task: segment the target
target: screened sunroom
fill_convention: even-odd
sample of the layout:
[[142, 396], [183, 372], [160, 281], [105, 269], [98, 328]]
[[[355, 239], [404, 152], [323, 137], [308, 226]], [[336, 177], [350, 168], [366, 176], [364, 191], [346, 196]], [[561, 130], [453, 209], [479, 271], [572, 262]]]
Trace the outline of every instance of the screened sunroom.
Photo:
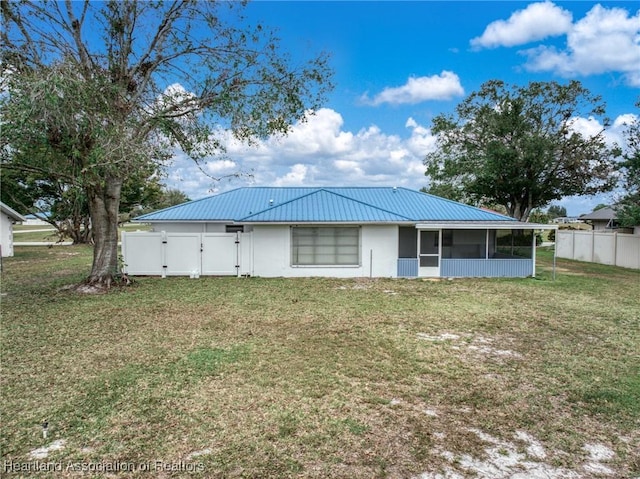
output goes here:
[[399, 246], [398, 277], [520, 277], [535, 276], [535, 251], [536, 245], [535, 230], [547, 225], [508, 222], [493, 225], [481, 224], [419, 224], [414, 227], [399, 227]]

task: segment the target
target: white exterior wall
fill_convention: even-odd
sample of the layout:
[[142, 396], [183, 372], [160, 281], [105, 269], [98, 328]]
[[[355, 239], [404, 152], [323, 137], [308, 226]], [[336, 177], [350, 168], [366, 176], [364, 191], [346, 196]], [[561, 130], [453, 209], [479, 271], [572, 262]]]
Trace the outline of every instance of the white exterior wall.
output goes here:
[[398, 239], [398, 225], [365, 225], [360, 228], [361, 257], [359, 266], [292, 266], [290, 261], [291, 247], [291, 233], [289, 225], [255, 225], [253, 229], [253, 268], [252, 275], [266, 277], [309, 277], [313, 276], [336, 277], [395, 277], [397, 273]]
[[2, 257], [8, 257], [14, 255], [13, 246], [13, 220], [3, 213], [0, 216], [0, 242], [2, 253], [1, 251]]

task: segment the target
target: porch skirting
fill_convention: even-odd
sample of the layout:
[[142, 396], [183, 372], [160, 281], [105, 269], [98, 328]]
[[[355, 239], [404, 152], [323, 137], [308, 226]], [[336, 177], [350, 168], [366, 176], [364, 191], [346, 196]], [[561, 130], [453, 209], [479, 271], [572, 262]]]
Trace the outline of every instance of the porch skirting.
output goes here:
[[414, 258], [398, 258], [398, 266], [397, 277], [418, 277], [418, 259]]
[[533, 263], [532, 259], [441, 259], [441, 277], [525, 277], [533, 275]]
[[[533, 276], [533, 260], [529, 258], [521, 259], [441, 259], [440, 277], [524, 277]], [[419, 273], [418, 259], [408, 258], [400, 258], [398, 261], [398, 277], [417, 277]]]

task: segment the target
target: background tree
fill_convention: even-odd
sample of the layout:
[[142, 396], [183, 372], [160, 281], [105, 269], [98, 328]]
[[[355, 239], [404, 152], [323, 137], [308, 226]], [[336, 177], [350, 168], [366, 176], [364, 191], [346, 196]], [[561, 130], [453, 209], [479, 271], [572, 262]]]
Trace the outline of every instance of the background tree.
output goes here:
[[551, 219], [551, 218], [548, 213], [538, 208], [536, 208], [530, 213], [529, 220], [532, 222], [542, 224], [548, 224]]
[[[33, 214], [51, 225], [61, 241], [71, 239], [74, 244], [91, 244], [93, 240], [88, 202], [83, 189], [73, 184], [67, 184], [60, 181], [53, 181], [43, 176], [12, 169], [3, 169], [0, 178], [0, 193], [2, 201], [21, 212]], [[120, 206], [120, 222], [128, 220], [134, 211], [158, 209], [157, 204], [163, 204], [165, 192], [156, 175], [147, 176], [141, 169], [138, 174], [127, 178], [123, 184]]]
[[79, 187], [86, 196], [93, 230], [94, 258], [88, 283], [109, 285], [117, 267], [118, 214], [124, 181], [141, 170], [161, 168], [178, 147], [196, 161], [224, 153], [223, 130], [231, 130], [237, 139], [247, 141], [277, 133], [285, 134], [292, 122], [304, 118], [307, 111], [319, 108], [330, 85], [330, 71], [324, 54], [297, 67], [281, 50], [274, 33], [259, 25], [248, 26], [241, 13], [245, 3], [181, 0], [162, 2], [140, 2], [132, 0], [110, 0], [105, 2], [69, 1], [1, 2], [3, 27], [0, 33], [6, 95], [2, 95], [2, 167]]
[[547, 214], [551, 220], [552, 219], [553, 219], [561, 217], [567, 217], [567, 211], [565, 207], [558, 205], [552, 205], [548, 207]]
[[[626, 146], [621, 165], [623, 187], [626, 193], [621, 199], [618, 204], [617, 216], [619, 225], [625, 227], [632, 227], [640, 225], [640, 116], [636, 116], [634, 120], [627, 126], [625, 133]], [[640, 98], [636, 103], [636, 107], [640, 109]]]
[[[432, 132], [437, 135], [437, 150], [425, 158], [426, 173], [431, 179], [432, 191], [444, 186], [455, 189], [465, 201], [479, 205], [494, 203], [504, 206], [510, 216], [525, 222], [533, 209], [544, 207], [554, 200], [577, 194], [591, 194], [612, 189], [614, 185], [614, 164], [612, 153], [604, 142], [604, 129], [591, 136], [579, 131], [576, 124], [578, 117], [603, 117], [604, 107], [599, 98], [591, 95], [577, 80], [567, 84], [532, 82], [525, 87], [509, 86], [501, 81], [493, 80], [484, 84], [457, 106], [454, 115], [439, 115], [433, 119]], [[602, 118], [603, 125], [608, 121]]]
[[32, 174], [4, 168], [0, 179], [0, 188], [2, 200], [24, 214], [31, 214], [48, 223], [56, 230], [56, 234], [60, 240], [71, 239], [74, 244], [83, 244], [91, 242], [91, 236], [90, 221], [87, 200], [81, 188], [58, 181], [54, 181]]
[[159, 188], [152, 197], [147, 198], [147, 201], [139, 203], [136, 207], [131, 209], [128, 214], [120, 215], [126, 220], [134, 218], [138, 216], [187, 202], [191, 200], [185, 193], [177, 189], [167, 187], [160, 184]]
[[156, 210], [162, 209], [181, 204], [192, 200], [183, 192], [177, 189], [171, 188], [164, 188], [161, 192], [156, 202], [154, 202], [151, 206]]

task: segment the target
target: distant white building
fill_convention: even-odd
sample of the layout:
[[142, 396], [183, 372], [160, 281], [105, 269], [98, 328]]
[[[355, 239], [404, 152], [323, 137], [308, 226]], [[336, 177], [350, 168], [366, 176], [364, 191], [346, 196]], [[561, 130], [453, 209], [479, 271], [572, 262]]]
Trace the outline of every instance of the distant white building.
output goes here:
[[0, 248], [2, 257], [14, 256], [13, 245], [13, 224], [17, 222], [21, 222], [25, 221], [25, 218], [14, 210], [0, 201]]
[[[24, 225], [33, 226], [50, 226], [50, 224], [49, 223], [33, 214], [27, 214], [29, 215], [25, 215], [25, 220], [23, 223]], [[48, 213], [44, 215], [48, 217]]]
[[580, 221], [577, 217], [558, 217], [553, 219], [553, 223], [562, 224], [569, 224], [581, 222]]

